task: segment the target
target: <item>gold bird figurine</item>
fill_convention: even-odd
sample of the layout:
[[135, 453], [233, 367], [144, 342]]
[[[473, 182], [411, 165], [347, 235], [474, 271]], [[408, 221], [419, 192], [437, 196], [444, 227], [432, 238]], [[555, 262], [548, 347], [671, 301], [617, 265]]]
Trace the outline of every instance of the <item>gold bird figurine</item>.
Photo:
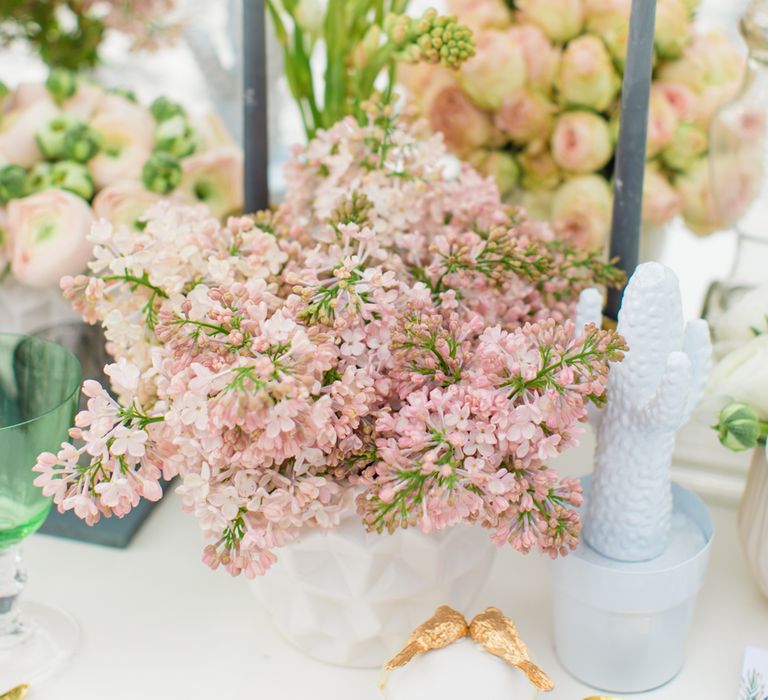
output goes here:
[[440, 606], [434, 616], [414, 630], [405, 646], [385, 667], [388, 671], [405, 665], [418, 654], [447, 647], [467, 635], [469, 628], [465, 618], [462, 614], [447, 606]]
[[555, 686], [550, 679], [537, 665], [530, 661], [527, 648], [520, 638], [513, 622], [502, 614], [500, 610], [494, 607], [489, 607], [473, 619], [469, 627], [470, 636], [473, 640], [481, 645], [490, 653], [523, 671], [533, 685], [543, 691], [551, 691]]
[[0, 696], [0, 700], [22, 700], [26, 696], [29, 686], [25, 684], [23, 684], [7, 692]]

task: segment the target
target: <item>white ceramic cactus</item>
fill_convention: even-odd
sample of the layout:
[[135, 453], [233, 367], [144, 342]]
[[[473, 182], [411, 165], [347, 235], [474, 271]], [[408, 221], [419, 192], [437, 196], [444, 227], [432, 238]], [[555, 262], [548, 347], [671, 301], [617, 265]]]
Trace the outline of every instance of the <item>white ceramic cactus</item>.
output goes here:
[[[646, 561], [660, 556], [666, 548], [671, 527], [672, 499], [670, 468], [676, 432], [686, 423], [702, 395], [709, 370], [711, 350], [707, 323], [699, 320], [684, 325], [679, 284], [673, 272], [661, 264], [648, 262], [638, 267], [626, 290], [619, 318], [618, 331], [627, 341], [629, 349], [623, 362], [612, 367], [608, 384], [609, 402], [599, 419], [592, 491], [584, 521], [584, 538], [591, 547], [604, 556], [621, 561]], [[594, 300], [587, 296], [582, 298], [580, 322], [594, 314]]]

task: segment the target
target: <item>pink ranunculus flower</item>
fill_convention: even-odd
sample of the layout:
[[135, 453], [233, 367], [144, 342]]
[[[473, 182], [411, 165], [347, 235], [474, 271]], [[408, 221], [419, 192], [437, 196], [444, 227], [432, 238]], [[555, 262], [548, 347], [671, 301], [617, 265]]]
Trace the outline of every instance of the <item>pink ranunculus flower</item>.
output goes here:
[[96, 83], [85, 80], [80, 80], [75, 94], [70, 98], [64, 101], [62, 105], [62, 110], [84, 121], [88, 121], [96, 114], [103, 102], [108, 97], [103, 87]]
[[235, 145], [234, 140], [221, 119], [217, 112], [209, 111], [202, 118], [195, 120], [193, 125], [195, 133], [199, 139], [199, 152], [205, 151], [220, 147], [226, 146], [230, 147]]
[[97, 194], [92, 203], [95, 219], [105, 219], [115, 226], [125, 225], [135, 230], [143, 213], [162, 198], [158, 195], [147, 190], [142, 183], [135, 181], [125, 181], [106, 187]]
[[8, 110], [24, 109], [38, 102], [43, 101], [52, 102], [51, 94], [43, 82], [23, 82], [18, 85], [9, 97]]
[[142, 167], [150, 155], [153, 146], [155, 122], [150, 113], [142, 107], [118, 95], [108, 95], [103, 100], [90, 125], [103, 137], [103, 149], [91, 160], [89, 164], [96, 186], [100, 189], [120, 181], [140, 179]]
[[526, 87], [517, 90], [505, 98], [500, 109], [495, 116], [495, 124], [497, 128], [514, 142], [518, 144], [523, 144], [539, 139], [546, 141], [550, 136], [554, 123], [555, 106], [543, 94]]
[[613, 154], [613, 144], [608, 123], [601, 116], [589, 111], [563, 112], [557, 119], [551, 141], [552, 157], [563, 170], [574, 173], [588, 173], [598, 171], [608, 163]]
[[499, 30], [486, 30], [476, 35], [476, 56], [464, 63], [458, 75], [461, 86], [473, 102], [481, 109], [490, 110], [497, 110], [506, 96], [523, 86], [526, 80], [526, 70], [524, 54], [522, 48], [511, 40], [507, 33]]
[[553, 40], [558, 43], [565, 43], [580, 33], [584, 23], [584, 13], [583, 0], [518, 0], [517, 5], [522, 19], [538, 26]]
[[685, 0], [658, 0], [656, 11], [655, 46], [660, 58], [671, 59], [678, 58], [692, 39], [693, 33], [693, 25], [690, 12]]
[[664, 91], [658, 89], [652, 85], [649, 108], [647, 143], [647, 157], [652, 158], [659, 154], [662, 150], [672, 143], [679, 122], [676, 110], [668, 100]]
[[10, 163], [28, 168], [43, 160], [35, 138], [36, 132], [44, 127], [61, 112], [50, 100], [39, 100], [25, 107], [16, 108], [5, 114], [0, 122], [0, 151]]
[[687, 225], [695, 232], [703, 235], [717, 230], [723, 226], [713, 191], [710, 164], [707, 158], [702, 158], [687, 172], [675, 178], [674, 184], [682, 200], [682, 209]]
[[441, 133], [449, 149], [461, 157], [475, 150], [491, 143], [494, 137], [494, 129], [490, 116], [475, 106], [458, 84], [451, 80], [438, 82], [425, 96], [422, 105], [423, 113], [433, 131]]
[[569, 238], [581, 247], [590, 250], [598, 250], [602, 248], [609, 232], [612, 213], [612, 194], [608, 182], [601, 175], [581, 175], [565, 181], [555, 193], [552, 205], [552, 223], [556, 231]]
[[551, 92], [561, 57], [561, 52], [538, 26], [531, 24], [519, 24], [509, 28], [506, 32], [511, 41], [522, 49], [525, 61], [526, 75], [528, 85], [548, 94]]
[[447, 5], [450, 13], [460, 17], [474, 31], [491, 28], [504, 29], [512, 23], [512, 14], [503, 0], [448, 0]]
[[11, 201], [8, 206], [8, 229], [13, 249], [12, 270], [15, 277], [23, 284], [35, 287], [55, 286], [63, 276], [82, 272], [91, 258], [93, 248], [87, 237], [94, 220], [91, 210], [86, 201], [70, 192], [54, 189], [49, 189], [25, 198]]
[[690, 122], [697, 121], [699, 111], [698, 104], [699, 98], [690, 88], [682, 84], [655, 81], [653, 86], [654, 90], [662, 94], [674, 109], [680, 121], [685, 122]]
[[643, 200], [643, 222], [654, 225], [664, 225], [677, 216], [682, 212], [683, 204], [681, 196], [657, 165], [653, 164], [648, 164], [645, 169]]
[[205, 204], [210, 210], [212, 215], [219, 219], [242, 211], [244, 200], [243, 165], [243, 155], [239, 149], [224, 147], [188, 157], [182, 161], [182, 179], [178, 190], [179, 196], [193, 202]]
[[517, 160], [522, 170], [521, 181], [524, 188], [535, 192], [555, 189], [561, 181], [563, 174], [549, 149], [544, 145], [534, 141], [526, 150], [519, 154]]
[[726, 35], [716, 32], [697, 35], [685, 49], [679, 60], [666, 62], [659, 68], [658, 77], [660, 81], [685, 85], [699, 96], [698, 120], [703, 126], [708, 127], [713, 114], [722, 106], [731, 99], [741, 86], [746, 64], [744, 56], [738, 47]]
[[557, 77], [557, 85], [560, 102], [564, 105], [582, 107], [602, 111], [607, 110], [614, 100], [620, 88], [620, 81], [615, 71], [608, 51], [600, 38], [589, 34], [570, 41], [564, 52]]
[[584, 0], [587, 15], [586, 22], [586, 27], [589, 32], [601, 38], [608, 50], [614, 63], [621, 67], [625, 64], [629, 35], [630, 0]]

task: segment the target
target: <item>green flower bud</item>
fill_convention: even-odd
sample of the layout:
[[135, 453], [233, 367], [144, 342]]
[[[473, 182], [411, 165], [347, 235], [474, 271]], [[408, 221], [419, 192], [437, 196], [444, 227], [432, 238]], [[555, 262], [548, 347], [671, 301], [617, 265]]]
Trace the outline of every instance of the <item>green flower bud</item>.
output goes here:
[[182, 173], [181, 166], [178, 159], [170, 153], [162, 151], [155, 151], [143, 166], [142, 179], [146, 188], [151, 191], [162, 195], [167, 194], [174, 190], [181, 183]]
[[429, 9], [419, 18], [414, 19], [401, 16], [390, 16], [385, 23], [385, 29], [389, 37], [401, 50], [401, 58], [411, 61], [418, 60], [433, 64], [440, 63], [446, 67], [456, 69], [465, 61], [475, 55], [475, 47], [472, 32], [453, 17], [438, 15], [434, 9]]
[[66, 132], [79, 123], [73, 117], [64, 114], [54, 118], [46, 126], [35, 133], [36, 142], [40, 151], [47, 160], [62, 160], [65, 156], [64, 141]]
[[150, 111], [157, 122], [161, 122], [177, 116], [184, 116], [186, 111], [177, 103], [171, 101], [164, 97], [159, 97], [150, 105]]
[[126, 88], [109, 88], [109, 93], [120, 96], [131, 102], [138, 104], [138, 100], [136, 95], [133, 91]]
[[52, 68], [45, 85], [56, 101], [60, 103], [64, 100], [73, 96], [77, 89], [77, 80], [76, 73], [70, 70], [63, 68]]
[[48, 163], [44, 162], [40, 162], [33, 167], [26, 176], [26, 190], [28, 194], [33, 194], [52, 187], [52, 166]]
[[75, 194], [88, 201], [93, 197], [95, 190], [94, 182], [91, 175], [86, 166], [80, 163], [72, 161], [62, 161], [54, 165], [51, 172], [51, 185], [56, 188], [66, 190]]
[[66, 159], [82, 163], [87, 162], [97, 154], [101, 147], [101, 138], [99, 133], [85, 123], [78, 123], [69, 127], [64, 134], [63, 145], [63, 155]]
[[190, 155], [195, 151], [197, 146], [195, 134], [185, 116], [178, 115], [158, 123], [155, 132], [155, 150], [168, 152], [180, 159]]
[[26, 171], [22, 167], [15, 165], [9, 165], [4, 167], [0, 168], [0, 203], [5, 203], [13, 199], [17, 199], [26, 195]]
[[718, 424], [715, 426], [721, 443], [730, 450], [737, 452], [747, 450], [756, 447], [761, 435], [760, 421], [754, 410], [748, 405], [741, 403], [731, 403], [720, 412]]

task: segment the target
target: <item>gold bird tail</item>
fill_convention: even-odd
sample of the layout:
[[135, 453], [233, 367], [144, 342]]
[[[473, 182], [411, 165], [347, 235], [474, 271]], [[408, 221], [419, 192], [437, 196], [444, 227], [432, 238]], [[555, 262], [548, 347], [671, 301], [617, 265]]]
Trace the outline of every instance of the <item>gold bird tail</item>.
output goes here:
[[548, 692], [554, 689], [554, 684], [544, 671], [534, 663], [528, 660], [516, 664], [518, 668], [525, 673], [529, 680], [534, 686], [543, 691]]
[[409, 642], [400, 652], [387, 663], [386, 670], [391, 670], [405, 665], [411, 661], [414, 657], [425, 650], [423, 644], [416, 640]]

